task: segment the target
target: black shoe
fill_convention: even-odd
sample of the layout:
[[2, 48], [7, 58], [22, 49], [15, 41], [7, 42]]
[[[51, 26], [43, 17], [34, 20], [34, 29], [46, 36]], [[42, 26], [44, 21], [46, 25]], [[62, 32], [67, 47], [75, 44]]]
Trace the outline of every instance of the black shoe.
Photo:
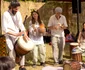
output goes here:
[[35, 68], [36, 67], [36, 63], [35, 65], [34, 63], [32, 67]]
[[41, 62], [40, 65], [45, 67], [46, 66], [45, 63]]
[[19, 70], [26, 70], [26, 68], [19, 67]]
[[62, 59], [60, 62], [59, 60], [59, 64], [63, 64], [63, 63]]

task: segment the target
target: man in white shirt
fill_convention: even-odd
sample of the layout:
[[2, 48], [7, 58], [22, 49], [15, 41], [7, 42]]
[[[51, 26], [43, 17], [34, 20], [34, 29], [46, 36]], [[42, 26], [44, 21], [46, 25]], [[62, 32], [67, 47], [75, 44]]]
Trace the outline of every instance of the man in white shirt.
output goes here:
[[48, 27], [51, 31], [51, 36], [52, 40], [51, 38], [52, 42], [52, 46], [54, 59], [55, 64], [59, 63], [60, 64], [64, 62], [62, 62], [63, 58], [63, 51], [65, 44], [64, 30], [67, 26], [67, 24], [65, 16], [61, 14], [62, 12], [62, 8], [60, 7], [56, 7], [55, 10], [55, 14], [51, 16], [49, 20]]
[[[17, 2], [13, 1], [14, 2], [11, 2], [9, 6], [9, 10], [8, 10], [5, 12], [4, 13], [2, 17], [2, 24], [1, 22], [2, 27], [2, 31], [4, 34], [6, 38], [6, 42], [8, 50], [9, 55], [15, 62], [16, 54], [14, 49], [14, 45], [18, 37], [24, 35], [24, 38], [27, 39], [28, 39], [28, 37], [26, 33], [26, 30], [22, 22], [22, 18], [20, 12], [18, 11], [20, 4], [21, 3]], [[26, 70], [24, 66], [25, 64], [25, 56], [21, 56], [20, 65], [20, 66], [19, 70]], [[20, 31], [21, 29], [21, 33]]]

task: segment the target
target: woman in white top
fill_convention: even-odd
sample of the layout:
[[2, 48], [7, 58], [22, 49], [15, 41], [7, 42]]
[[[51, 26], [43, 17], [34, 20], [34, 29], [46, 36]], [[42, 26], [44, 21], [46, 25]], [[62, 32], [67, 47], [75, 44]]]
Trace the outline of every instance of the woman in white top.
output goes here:
[[[80, 46], [84, 51], [85, 49], [85, 21], [83, 24], [83, 28], [81, 32], [79, 33], [78, 42]], [[85, 52], [84, 55], [85, 57]]]
[[[83, 28], [81, 32], [79, 33], [78, 40], [77, 40], [79, 44], [79, 48], [80, 47], [82, 52], [84, 52], [82, 55], [83, 56], [85, 56], [85, 22], [83, 24]], [[82, 65], [85, 69], [85, 63], [84, 63]]]
[[45, 31], [44, 25], [40, 18], [39, 13], [38, 12], [33, 10], [31, 13], [32, 18], [30, 22], [29, 23], [29, 36], [33, 42], [34, 42], [35, 46], [33, 50], [33, 67], [37, 67], [36, 66], [38, 59], [38, 53], [40, 57], [40, 65], [46, 66], [45, 65], [45, 47], [43, 39], [43, 34]]

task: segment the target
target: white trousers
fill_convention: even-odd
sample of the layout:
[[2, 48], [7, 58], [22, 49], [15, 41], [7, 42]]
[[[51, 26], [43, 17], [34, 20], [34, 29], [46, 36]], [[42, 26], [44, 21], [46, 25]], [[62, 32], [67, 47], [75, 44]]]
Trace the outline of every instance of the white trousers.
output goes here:
[[[14, 43], [15, 45], [16, 38], [15, 38], [11, 36], [6, 36], [6, 38], [7, 50], [9, 54], [9, 55], [15, 62], [16, 54], [14, 48]], [[25, 65], [25, 56], [23, 56], [21, 57], [20, 66]]]
[[65, 43], [65, 38], [63, 37], [58, 37], [52, 36], [52, 48], [53, 52], [54, 62], [60, 62], [58, 61], [63, 60], [63, 55]]
[[33, 51], [33, 63], [36, 64], [38, 60], [38, 53], [40, 57], [40, 62], [43, 62], [44, 64], [46, 55], [45, 52], [46, 54], [46, 48], [44, 44], [38, 44], [40, 45], [35, 45]]

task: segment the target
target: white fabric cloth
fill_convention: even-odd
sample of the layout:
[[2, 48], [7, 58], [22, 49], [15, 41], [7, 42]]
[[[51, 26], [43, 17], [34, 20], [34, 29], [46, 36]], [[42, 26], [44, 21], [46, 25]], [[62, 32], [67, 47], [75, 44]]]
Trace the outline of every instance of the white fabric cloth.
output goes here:
[[[61, 16], [59, 20], [56, 20], [58, 19], [54, 16], [56, 15], [52, 15], [49, 20], [48, 27], [53, 26], [57, 25], [56, 26], [59, 24], [62, 24], [67, 27], [67, 22], [65, 16], [61, 15], [59, 16]], [[52, 30], [51, 28], [51, 35], [53, 36], [64, 37], [64, 30], [59, 30], [61, 29], [57, 30]]]
[[[16, 32], [16, 33], [19, 32], [19, 27], [21, 30], [25, 30], [25, 29], [22, 23], [22, 18], [21, 18], [21, 15], [19, 11], [16, 13], [16, 15], [13, 16], [13, 15], [10, 15], [10, 13], [8, 11], [4, 12], [3, 16], [2, 16], [2, 30], [4, 33], [7, 33], [8, 31], [13, 31], [13, 32]], [[12, 20], [12, 16], [14, 19], [16, 23], [16, 25], [15, 25], [15, 23], [13, 22], [13, 20]], [[16, 26], [17, 25], [17, 26]]]
[[85, 56], [85, 40], [82, 40], [80, 44], [81, 45], [79, 45], [76, 47], [72, 49], [72, 54], [81, 53], [82, 53], [82, 56]]
[[81, 69], [81, 70], [85, 70], [85, 69]]
[[83, 43], [81, 43], [81, 46], [80, 46], [84, 52], [83, 51], [82, 56], [85, 56], [85, 39]]
[[47, 67], [43, 67], [42, 70], [63, 70], [63, 67], [57, 67], [49, 66], [45, 66]]
[[[49, 66], [45, 66], [47, 67], [43, 67], [42, 70], [63, 70], [63, 67], [57, 67]], [[85, 70], [85, 68], [80, 69], [83, 70]]]
[[36, 28], [37, 32], [35, 32], [33, 28], [32, 21], [30, 21], [29, 24], [29, 36], [34, 43], [35, 45], [40, 44], [44, 44], [43, 39], [43, 35], [41, 33], [40, 34], [38, 30], [39, 24], [37, 21], [34, 26]]
[[[22, 19], [21, 15], [19, 11], [15, 14], [17, 15], [13, 15], [11, 14], [7, 11], [5, 12], [4, 13], [2, 17], [2, 21], [1, 28], [2, 26], [2, 31], [5, 35], [6, 37], [6, 42], [9, 41], [8, 35], [9, 36], [10, 36], [14, 38], [15, 39], [17, 39], [17, 37], [10, 35], [6, 34], [6, 33], [10, 31], [11, 32], [18, 33], [20, 28], [22, 32], [23, 31], [25, 30], [25, 27], [23, 26]], [[13, 47], [11, 46], [8, 46], [12, 51]], [[15, 43], [15, 41], [12, 42]], [[15, 21], [15, 23], [13, 22]], [[12, 18], [13, 18], [13, 19], [12, 20]], [[14, 21], [13, 20], [14, 18]], [[8, 44], [8, 43], [7, 42], [7, 44]]]
[[[72, 49], [72, 54], [75, 54], [80, 53], [85, 54], [85, 47], [85, 43], [83, 43], [84, 45], [81, 45], [76, 47]], [[85, 56], [85, 55], [84, 54], [84, 56]]]

